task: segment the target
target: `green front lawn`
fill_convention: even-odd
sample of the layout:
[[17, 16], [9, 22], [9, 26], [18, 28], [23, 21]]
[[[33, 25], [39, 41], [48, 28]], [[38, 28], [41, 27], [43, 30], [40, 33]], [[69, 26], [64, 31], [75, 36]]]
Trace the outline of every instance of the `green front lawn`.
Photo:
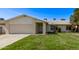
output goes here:
[[1, 49], [4, 50], [73, 50], [71, 49], [76, 50], [74, 49], [78, 50], [77, 49], [79, 50], [79, 34], [77, 33], [58, 33], [58, 34], [44, 35], [32, 35], [28, 37], [23, 38], [23, 39], [16, 42], [10, 45], [3, 48]]

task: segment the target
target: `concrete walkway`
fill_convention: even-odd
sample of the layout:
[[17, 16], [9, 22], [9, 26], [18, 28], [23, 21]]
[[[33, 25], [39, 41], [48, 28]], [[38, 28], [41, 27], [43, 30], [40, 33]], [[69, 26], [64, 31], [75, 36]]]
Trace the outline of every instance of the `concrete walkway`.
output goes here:
[[0, 48], [2, 48], [6, 46], [15, 42], [21, 39], [30, 35], [31, 34], [7, 34], [5, 35], [0, 35]]

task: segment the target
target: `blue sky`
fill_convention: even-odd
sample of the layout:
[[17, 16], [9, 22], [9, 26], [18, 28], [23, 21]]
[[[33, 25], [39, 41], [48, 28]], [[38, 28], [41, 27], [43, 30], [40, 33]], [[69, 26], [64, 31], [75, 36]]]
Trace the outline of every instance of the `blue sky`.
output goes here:
[[24, 14], [35, 17], [42, 20], [44, 18], [48, 18], [48, 20], [52, 20], [53, 18], [57, 18], [55, 19], [60, 20], [61, 18], [65, 18], [67, 21], [72, 13], [73, 13], [74, 9], [75, 8], [0, 8], [0, 17], [3, 18], [7, 19], [13, 17], [17, 16], [18, 15]]

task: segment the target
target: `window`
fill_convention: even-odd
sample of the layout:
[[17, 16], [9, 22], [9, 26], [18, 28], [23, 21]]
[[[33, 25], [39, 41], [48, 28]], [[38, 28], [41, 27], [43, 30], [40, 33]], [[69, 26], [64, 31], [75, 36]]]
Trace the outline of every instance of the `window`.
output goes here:
[[66, 30], [71, 30], [71, 26], [66, 26]]
[[56, 29], [55, 28], [55, 26], [51, 25], [50, 28], [52, 30]]

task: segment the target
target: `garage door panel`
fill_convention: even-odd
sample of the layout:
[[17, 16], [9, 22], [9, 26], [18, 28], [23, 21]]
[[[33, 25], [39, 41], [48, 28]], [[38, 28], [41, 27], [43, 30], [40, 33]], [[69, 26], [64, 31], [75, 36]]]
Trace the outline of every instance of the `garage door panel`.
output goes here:
[[29, 33], [31, 33], [29, 34], [33, 33], [33, 25], [31, 24], [10, 24], [10, 33], [22, 34]]

